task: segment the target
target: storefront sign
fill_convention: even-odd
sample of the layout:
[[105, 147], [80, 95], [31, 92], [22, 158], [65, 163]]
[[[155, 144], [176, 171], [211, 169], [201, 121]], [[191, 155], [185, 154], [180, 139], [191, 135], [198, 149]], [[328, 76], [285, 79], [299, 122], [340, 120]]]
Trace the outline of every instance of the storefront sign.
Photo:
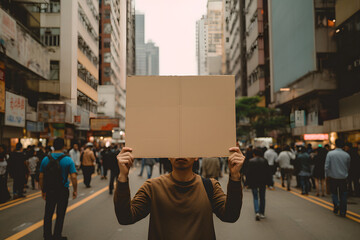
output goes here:
[[6, 98], [5, 105], [6, 103], [5, 112], [5, 125], [9, 126], [24, 127], [25, 127], [25, 98], [21, 96], [8, 92], [6, 92]]
[[44, 130], [44, 123], [42, 122], [35, 122], [27, 121], [26, 124], [26, 130], [30, 132], [43, 132]]
[[305, 141], [320, 140], [329, 140], [329, 134], [304, 134], [304, 139]]
[[112, 131], [113, 129], [114, 128], [119, 127], [119, 119], [104, 118], [104, 119], [97, 118], [94, 118], [90, 119], [90, 127], [92, 131]]
[[38, 105], [38, 121], [42, 122], [57, 123], [63, 123], [65, 122], [66, 110], [66, 104], [61, 102], [57, 103], [56, 102], [50, 103], [39, 102]]
[[0, 71], [0, 112], [4, 113], [5, 111], [5, 78], [4, 74], [5, 75], [3, 70], [1, 68]]
[[74, 116], [74, 123], [77, 124], [81, 124], [81, 115], [79, 116]]

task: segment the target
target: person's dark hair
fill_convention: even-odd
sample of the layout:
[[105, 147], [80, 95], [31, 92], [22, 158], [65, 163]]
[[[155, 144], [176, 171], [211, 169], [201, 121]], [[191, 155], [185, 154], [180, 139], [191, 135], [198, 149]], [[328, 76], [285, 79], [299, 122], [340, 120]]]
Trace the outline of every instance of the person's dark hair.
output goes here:
[[22, 149], [23, 146], [19, 141], [16, 145], [16, 150], [18, 151]]
[[263, 153], [262, 149], [260, 148], [255, 148], [253, 151], [253, 153], [255, 156], [262, 157]]
[[38, 142], [37, 146], [40, 147], [42, 147], [43, 146], [41, 142]]
[[270, 145], [270, 148], [273, 149], [274, 149], [274, 145]]
[[301, 146], [300, 148], [300, 152], [303, 153], [307, 152], [306, 148], [304, 147], [306, 146]]
[[325, 144], [324, 148], [325, 147], [326, 148], [330, 148], [330, 145], [329, 144]]
[[64, 148], [65, 142], [64, 144], [64, 139], [62, 138], [56, 138], [54, 141], [53, 146], [55, 150], [61, 150]]
[[344, 146], [345, 145], [343, 140], [341, 139], [336, 139], [335, 144], [337, 148], [343, 148]]
[[283, 151], [290, 151], [290, 146], [288, 145], [284, 145], [283, 147]]

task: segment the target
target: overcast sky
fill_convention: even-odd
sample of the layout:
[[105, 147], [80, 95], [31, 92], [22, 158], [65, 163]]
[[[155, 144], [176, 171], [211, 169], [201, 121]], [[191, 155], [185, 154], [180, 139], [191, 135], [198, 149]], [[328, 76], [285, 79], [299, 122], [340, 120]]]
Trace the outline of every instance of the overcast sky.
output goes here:
[[160, 75], [197, 75], [196, 52], [196, 28], [195, 30], [196, 23], [206, 12], [206, 8], [207, 0], [135, 0], [135, 4], [136, 10], [145, 14], [145, 41], [152, 39], [159, 47], [160, 53]]

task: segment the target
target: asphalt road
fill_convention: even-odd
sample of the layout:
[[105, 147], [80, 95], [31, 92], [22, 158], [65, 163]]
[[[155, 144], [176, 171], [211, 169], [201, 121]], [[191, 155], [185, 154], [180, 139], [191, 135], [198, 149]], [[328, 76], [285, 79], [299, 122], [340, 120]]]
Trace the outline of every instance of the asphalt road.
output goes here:
[[[235, 224], [223, 223], [214, 216], [217, 239], [264, 239], [268, 240], [277, 239], [343, 239], [359, 239], [360, 233], [360, 213], [357, 199], [353, 200], [349, 206], [350, 211], [349, 218], [343, 218], [333, 215], [329, 197], [319, 199], [313, 196], [303, 197], [295, 191], [289, 192], [277, 187], [275, 191], [266, 191], [266, 213], [267, 218], [259, 222], [255, 221], [251, 191], [244, 189], [243, 208], [239, 219]], [[107, 185], [107, 180], [101, 180], [98, 175], [92, 179], [92, 188], [86, 189], [83, 183], [79, 183], [78, 196], [76, 200], [69, 200], [68, 212], [65, 219], [63, 234], [70, 239], [147, 239], [149, 217], [133, 225], [127, 226], [119, 225], [115, 216], [112, 197], [108, 192]], [[42, 239], [42, 220], [45, 204], [39, 193], [30, 191], [29, 196], [25, 199], [0, 205], [0, 239]], [[133, 169], [130, 175], [130, 187], [133, 196], [145, 180], [145, 172], [143, 177], [137, 176], [139, 169]], [[226, 174], [220, 181], [225, 191], [228, 178]], [[158, 176], [158, 169], [155, 165], [154, 172], [154, 177]]]

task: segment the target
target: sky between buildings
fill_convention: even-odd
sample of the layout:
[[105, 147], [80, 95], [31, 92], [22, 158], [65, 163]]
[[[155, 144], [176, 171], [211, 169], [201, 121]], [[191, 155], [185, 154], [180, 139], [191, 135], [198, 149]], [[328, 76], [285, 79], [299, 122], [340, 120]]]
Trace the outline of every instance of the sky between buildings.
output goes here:
[[160, 75], [197, 75], [196, 50], [196, 21], [200, 19], [202, 15], [206, 14], [206, 8], [207, 0], [135, 0], [136, 10], [145, 14], [145, 41], [152, 40], [159, 46], [160, 56]]

